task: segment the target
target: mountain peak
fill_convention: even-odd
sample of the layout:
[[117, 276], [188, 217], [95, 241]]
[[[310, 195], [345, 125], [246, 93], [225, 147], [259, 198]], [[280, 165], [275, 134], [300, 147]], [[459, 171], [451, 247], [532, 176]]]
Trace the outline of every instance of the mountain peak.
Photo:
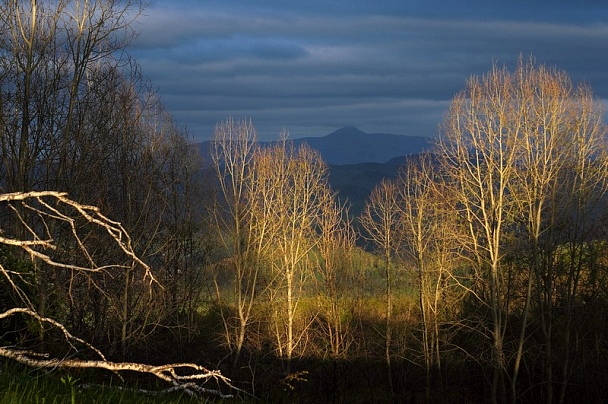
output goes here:
[[319, 150], [324, 160], [329, 164], [337, 165], [341, 164], [372, 163], [382, 163], [399, 156], [418, 153], [429, 147], [428, 138], [378, 133], [368, 134], [353, 126], [346, 126], [324, 137], [313, 137], [294, 139], [294, 144], [298, 145], [305, 142], [313, 148]]
[[351, 139], [354, 137], [360, 137], [368, 134], [353, 126], [345, 126], [333, 132], [326, 136], [328, 138], [336, 138]]

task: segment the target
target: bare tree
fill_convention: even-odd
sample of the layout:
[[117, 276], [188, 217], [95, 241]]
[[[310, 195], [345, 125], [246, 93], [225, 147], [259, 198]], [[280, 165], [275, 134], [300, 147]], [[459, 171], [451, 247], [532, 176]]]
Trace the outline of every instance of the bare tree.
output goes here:
[[366, 232], [365, 237], [373, 242], [381, 251], [384, 258], [385, 272], [386, 323], [385, 346], [385, 359], [387, 367], [391, 400], [394, 394], [392, 375], [391, 358], [393, 303], [393, 268], [394, 260], [403, 240], [403, 226], [400, 216], [400, 211], [397, 198], [398, 194], [397, 187], [394, 181], [383, 179], [372, 191], [360, 216], [360, 222]]
[[103, 80], [94, 79], [94, 72], [109, 68], [133, 67], [125, 62], [124, 48], [134, 36], [132, 24], [144, 6], [140, 1], [64, 0], [53, 2], [9, 0], [0, 5], [0, 30], [3, 34], [0, 41], [1, 91], [1, 114], [3, 167], [6, 172], [4, 188], [9, 191], [22, 191], [46, 187], [40, 183], [52, 181], [52, 188], [57, 189], [56, 185], [67, 186], [64, 176], [72, 171], [80, 160], [80, 152], [91, 137], [86, 135], [88, 129], [87, 112], [98, 107], [91, 96], [96, 88], [104, 85]]
[[[108, 219], [96, 207], [80, 204], [70, 199], [63, 193], [52, 191], [0, 194], [0, 208], [5, 212], [11, 212], [25, 229], [24, 237], [18, 238], [13, 236], [10, 229], [0, 228], [0, 244], [9, 251], [20, 250], [26, 253], [33, 265], [42, 261], [49, 270], [70, 272], [88, 278], [93, 284], [100, 275], [131, 270], [148, 287], [150, 300], [154, 298], [155, 289], [161, 288], [148, 265], [135, 255], [130, 237], [120, 223]], [[93, 368], [110, 370], [114, 372], [131, 371], [150, 374], [173, 385], [168, 391], [181, 390], [190, 394], [209, 393], [224, 396], [218, 388], [208, 389], [197, 383], [213, 380], [228, 386], [230, 381], [219, 373], [191, 363], [183, 363], [154, 366], [138, 363], [108, 361], [103, 353], [84, 340], [72, 334], [62, 322], [50, 317], [40, 315], [32, 303], [26, 286], [34, 273], [0, 263], [0, 274], [15, 296], [15, 306], [4, 309], [0, 315], [2, 319], [22, 317], [33, 321], [41, 326], [57, 330], [67, 344], [64, 352], [38, 352], [26, 346], [0, 346], [0, 355], [27, 365], [42, 368]], [[115, 262], [101, 262], [93, 247], [100, 243], [113, 247]], [[61, 250], [67, 246], [70, 250], [67, 261], [57, 261], [48, 252]], [[74, 242], [66, 244], [56, 238], [58, 228], [64, 228]], [[78, 356], [94, 354], [99, 359], [78, 359]], [[20, 213], [26, 211], [32, 214], [26, 217]], [[72, 299], [80, 298], [73, 294]]]
[[[507, 400], [506, 378], [510, 380], [510, 399], [518, 400], [517, 381], [529, 334], [528, 325], [532, 304], [536, 302], [542, 339], [544, 394], [545, 402], [553, 402], [554, 367], [556, 362], [552, 349], [555, 343], [555, 306], [558, 302], [565, 311], [562, 334], [567, 338], [571, 335], [569, 328], [580, 280], [588, 265], [586, 252], [596, 234], [591, 217], [599, 218], [598, 203], [606, 191], [605, 134], [599, 104], [586, 86], [574, 87], [564, 72], [535, 65], [534, 61], [521, 59], [514, 73], [496, 66], [484, 77], [470, 79], [465, 90], [454, 98], [437, 145], [448, 185], [456, 195], [458, 212], [468, 226], [468, 235], [463, 244], [482, 282], [477, 295], [482, 303], [486, 302], [491, 313], [492, 362], [494, 369], [491, 398], [494, 402]], [[510, 352], [505, 347], [508, 316], [519, 316], [519, 334]], [[569, 359], [564, 359], [562, 368], [560, 400], [564, 400], [568, 377]], [[523, 290], [514, 290], [519, 281]], [[571, 251], [566, 260], [564, 251]], [[506, 262], [507, 256], [515, 265]], [[569, 344], [562, 349], [569, 352]]]
[[131, 188], [134, 196], [144, 192], [152, 197], [145, 200], [144, 210], [149, 212], [149, 218], [144, 221], [145, 226], [141, 226], [135, 239], [139, 254], [145, 254], [146, 260], [154, 262], [153, 269], [160, 282], [165, 286], [163, 304], [154, 320], [172, 326], [181, 342], [185, 337], [188, 342], [200, 332], [195, 323], [195, 318], [203, 298], [204, 282], [204, 272], [200, 270], [203, 265], [207, 265], [211, 251], [212, 240], [208, 234], [212, 226], [209, 214], [200, 206], [207, 206], [211, 200], [211, 193], [203, 187], [208, 185], [200, 170], [201, 162], [198, 149], [194, 147], [185, 133], [175, 127], [171, 117], [161, 111], [153, 115], [157, 117], [159, 129], [149, 129], [148, 136], [153, 137], [146, 146], [146, 152], [152, 161], [141, 173], [142, 182], [140, 190]]
[[325, 325], [326, 336], [329, 340], [330, 356], [335, 359], [345, 356], [352, 341], [349, 338], [348, 325], [344, 320], [345, 305], [352, 285], [349, 281], [349, 269], [353, 267], [351, 260], [356, 238], [356, 234], [352, 225], [352, 220], [349, 216], [348, 207], [337, 200], [333, 192], [327, 189], [324, 197], [318, 222], [319, 236], [318, 248], [319, 252], [319, 266], [322, 282], [322, 301], [320, 313], [325, 319]]
[[[519, 64], [517, 86], [520, 102], [526, 105], [525, 126], [520, 142], [524, 151], [518, 166], [518, 177], [512, 188], [521, 211], [521, 226], [527, 236], [527, 254], [529, 265], [528, 284], [519, 343], [512, 380], [512, 400], [517, 399], [515, 386], [521, 360], [526, 328], [534, 286], [542, 336], [546, 403], [553, 402], [553, 386], [556, 382], [553, 369], [555, 362], [553, 353], [554, 339], [555, 305], [559, 303], [566, 311], [565, 328], [559, 331], [567, 341], [571, 334], [570, 326], [573, 304], [579, 292], [578, 281], [591, 264], [584, 251], [591, 247], [598, 234], [595, 224], [599, 216], [598, 205], [606, 190], [605, 127], [602, 123], [601, 110], [590, 89], [585, 86], [575, 87], [565, 72], [538, 65], [531, 61]], [[567, 353], [562, 361], [559, 402], [563, 402], [571, 363]], [[567, 268], [560, 268], [564, 249], [570, 251]], [[571, 344], [567, 343], [561, 349], [568, 353]]]
[[279, 354], [287, 360], [288, 367], [305, 330], [297, 332], [295, 322], [304, 279], [309, 275], [310, 261], [309, 254], [317, 245], [318, 241], [315, 226], [320, 215], [324, 192], [327, 186], [327, 168], [318, 153], [306, 145], [294, 149], [292, 144], [287, 142], [284, 134], [283, 140], [270, 148], [258, 150], [256, 169], [256, 186], [260, 189], [263, 205], [264, 217], [273, 224], [272, 231], [268, 233], [267, 241], [273, 247], [270, 259], [275, 277], [270, 291], [277, 297], [273, 300], [278, 304], [274, 325]]
[[458, 302], [456, 291], [462, 292], [457, 283], [452, 282], [454, 268], [459, 251], [458, 240], [458, 232], [459, 224], [453, 210], [454, 205], [450, 193], [438, 172], [437, 163], [430, 154], [422, 154], [418, 158], [409, 160], [401, 170], [397, 179], [398, 203], [404, 228], [404, 244], [399, 253], [404, 255], [404, 261], [412, 263], [413, 271], [417, 284], [422, 330], [421, 343], [426, 377], [425, 400], [430, 403], [430, 399], [434, 371], [441, 376], [442, 338], [440, 326], [453, 319], [443, 317], [442, 313], [451, 311], [449, 306]]
[[[467, 82], [466, 89], [454, 97], [446, 118], [438, 142], [438, 148], [445, 172], [453, 183], [453, 190], [457, 195], [460, 212], [468, 227], [468, 239], [466, 245], [473, 259], [476, 270], [483, 274], [488, 286], [483, 286], [483, 295], [487, 294], [487, 302], [491, 315], [490, 333], [492, 341], [492, 364], [494, 371], [491, 394], [493, 403], [505, 398], [505, 382], [507, 374], [507, 362], [504, 349], [504, 338], [507, 322], [506, 314], [508, 299], [504, 299], [506, 284], [503, 263], [506, 229], [513, 217], [513, 203], [509, 192], [515, 173], [515, 168], [521, 153], [519, 140], [524, 129], [523, 118], [526, 106], [518, 101], [512, 74], [505, 68], [495, 67], [483, 78], [473, 77]], [[485, 297], [481, 303], [486, 303]]]
[[[257, 147], [255, 130], [251, 122], [246, 120], [235, 122], [232, 118], [216, 125], [215, 138], [213, 142], [212, 157], [219, 182], [221, 196], [223, 200], [218, 203], [224, 208], [215, 215], [217, 221], [219, 233], [224, 245], [229, 252], [230, 265], [234, 274], [234, 292], [237, 324], [233, 333], [231, 319], [222, 311], [224, 319], [226, 336], [229, 346], [233, 345], [235, 350], [234, 365], [238, 363], [246, 336], [259, 286], [258, 281], [263, 258], [270, 245], [267, 241], [267, 233], [270, 222], [264, 218], [264, 208], [260, 209], [260, 194], [266, 190], [255, 182], [261, 177], [255, 172], [263, 169], [253, 162]], [[219, 298], [219, 287], [216, 283]]]

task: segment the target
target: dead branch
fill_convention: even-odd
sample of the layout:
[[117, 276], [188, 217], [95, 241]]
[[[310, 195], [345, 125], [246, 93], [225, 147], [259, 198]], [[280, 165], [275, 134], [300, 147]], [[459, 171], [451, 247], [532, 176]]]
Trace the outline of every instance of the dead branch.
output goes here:
[[[34, 229], [20, 213], [13, 208], [16, 218], [25, 231], [29, 239], [19, 239], [0, 236], [0, 244], [15, 246], [24, 250], [33, 258], [39, 259], [52, 267], [89, 272], [99, 272], [114, 269], [127, 269], [129, 265], [120, 264], [96, 265], [76, 228], [76, 218], [62, 212], [59, 208], [70, 208], [79, 214], [79, 219], [83, 219], [89, 224], [98, 226], [102, 230], [106, 232], [115, 243], [133, 263], [144, 269], [144, 279], [149, 279], [150, 283], [160, 285], [151, 272], [150, 267], [137, 256], [133, 249], [131, 238], [121, 224], [104, 216], [97, 207], [81, 204], [68, 198], [66, 193], [54, 191], [40, 191], [35, 192], [0, 194], [0, 202], [20, 202], [22, 207], [36, 214], [44, 224], [44, 231]], [[90, 265], [88, 267], [54, 261], [50, 256], [35, 247], [40, 247], [44, 250], [56, 250], [56, 245], [46, 223], [50, 220], [55, 220], [69, 225], [74, 240], [79, 248], [79, 252], [87, 259]], [[58, 206], [52, 206], [48, 199], [55, 202]], [[30, 201], [38, 202], [38, 206], [34, 206]], [[0, 227], [0, 235], [4, 232]]]

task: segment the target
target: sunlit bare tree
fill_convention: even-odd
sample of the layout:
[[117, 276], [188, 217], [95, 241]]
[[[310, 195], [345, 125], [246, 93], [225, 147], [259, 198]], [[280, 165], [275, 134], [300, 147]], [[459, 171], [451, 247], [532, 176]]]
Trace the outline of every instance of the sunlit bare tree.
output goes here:
[[274, 275], [272, 290], [276, 311], [274, 325], [278, 351], [280, 356], [286, 358], [289, 364], [307, 327], [298, 331], [295, 323], [298, 306], [304, 281], [310, 273], [311, 265], [309, 254], [316, 247], [318, 240], [315, 226], [320, 215], [324, 200], [323, 196], [327, 186], [327, 169], [318, 152], [305, 145], [296, 149], [286, 139], [284, 134], [283, 139], [271, 148], [261, 149], [256, 157], [256, 174], [258, 178], [255, 183], [260, 190], [263, 204], [264, 218], [273, 225], [272, 231], [268, 233], [267, 241], [272, 247], [270, 259]]
[[[523, 253], [528, 265], [526, 299], [522, 316], [522, 326], [511, 384], [512, 400], [517, 398], [516, 383], [523, 352], [527, 324], [533, 296], [538, 307], [534, 310], [538, 314], [541, 333], [543, 337], [543, 362], [545, 381], [545, 402], [554, 401], [554, 383], [559, 385], [559, 402], [563, 402], [572, 363], [568, 353], [561, 361], [561, 375], [554, 374], [555, 360], [553, 350], [555, 343], [555, 304], [566, 310], [566, 320], [559, 332], [566, 341], [559, 349], [569, 353], [573, 304], [580, 292], [580, 281], [594, 264], [590, 260], [590, 252], [599, 233], [597, 220], [600, 216], [601, 200], [605, 194], [608, 177], [606, 162], [605, 126], [602, 122], [600, 102], [594, 98], [590, 89], [584, 85], [575, 87], [565, 72], [542, 65], [535, 65], [533, 60], [520, 62], [517, 72], [516, 88], [519, 102], [527, 107], [523, 119], [525, 127], [519, 142], [523, 150], [512, 190], [521, 215], [521, 227], [526, 237], [526, 248]], [[568, 251], [568, 258], [564, 260], [564, 251]]]
[[320, 313], [324, 320], [326, 337], [329, 341], [331, 357], [335, 359], [345, 357], [353, 337], [349, 332], [349, 324], [344, 320], [347, 309], [346, 304], [353, 299], [352, 293], [352, 256], [355, 246], [356, 236], [348, 210], [348, 206], [340, 202], [328, 187], [321, 206], [321, 213], [318, 220], [319, 238], [318, 246], [319, 254], [319, 268], [322, 283]]
[[523, 118], [527, 106], [518, 100], [514, 84], [515, 76], [506, 69], [495, 66], [486, 76], [469, 78], [466, 88], [453, 99], [438, 141], [438, 147], [443, 168], [453, 184], [453, 192], [457, 194], [459, 210], [468, 227], [468, 237], [464, 242], [471, 255], [475, 270], [484, 275], [485, 284], [481, 286], [482, 303], [487, 303], [493, 322], [489, 325], [492, 344], [492, 365], [494, 369], [492, 388], [492, 401], [500, 400], [505, 396], [507, 365], [504, 348], [508, 301], [505, 297], [506, 278], [503, 268], [503, 259], [505, 251], [505, 237], [509, 224], [513, 218], [513, 207], [512, 196], [509, 191], [516, 173], [516, 166], [521, 154], [520, 139], [525, 128]]
[[[229, 264], [227, 269], [231, 269], [234, 277], [233, 284], [234, 304], [236, 311], [236, 326], [233, 326], [234, 321], [222, 310], [226, 340], [229, 346], [234, 348], [235, 355], [234, 360], [235, 367], [238, 362], [252, 317], [252, 312], [256, 298], [259, 293], [259, 276], [265, 253], [271, 247], [267, 239], [268, 229], [271, 224], [264, 216], [263, 194], [267, 188], [256, 183], [262, 177], [259, 173], [264, 168], [253, 160], [257, 154], [256, 133], [251, 121], [235, 121], [230, 118], [216, 126], [215, 137], [213, 142], [212, 157], [218, 178], [221, 199], [218, 203], [218, 209], [215, 213], [219, 235], [228, 253]], [[216, 277], [217, 296], [221, 303], [222, 294]]]
[[[589, 265], [587, 249], [592, 246], [597, 229], [594, 225], [601, 214], [598, 203], [606, 191], [605, 128], [602, 123], [600, 105], [586, 86], [574, 87], [565, 73], [521, 58], [514, 72], [495, 66], [486, 76], [470, 78], [464, 91], [454, 98], [442, 129], [437, 148], [449, 186], [456, 197], [456, 211], [468, 226], [468, 236], [462, 243], [481, 281], [475, 295], [491, 312], [490, 330], [494, 376], [491, 393], [493, 402], [506, 401], [509, 386], [511, 400], [518, 400], [517, 381], [528, 337], [528, 323], [532, 304], [536, 302], [543, 355], [544, 401], [553, 403], [554, 368], [556, 361], [553, 353], [556, 302], [565, 310], [562, 334], [566, 340], [571, 334], [572, 304], [579, 292], [579, 281]], [[505, 346], [507, 319], [519, 317], [518, 337], [508, 350]], [[560, 400], [564, 399], [571, 363], [564, 357], [560, 382]], [[570, 344], [562, 345], [563, 352], [569, 352]]]

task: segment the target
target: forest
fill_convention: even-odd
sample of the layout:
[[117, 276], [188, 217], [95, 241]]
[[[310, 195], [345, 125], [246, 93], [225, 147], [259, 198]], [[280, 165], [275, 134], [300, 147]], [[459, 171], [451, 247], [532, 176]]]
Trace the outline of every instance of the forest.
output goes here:
[[608, 154], [602, 104], [587, 85], [574, 83], [566, 72], [521, 56], [514, 70], [494, 64], [484, 76], [471, 76], [452, 101], [429, 152], [409, 157], [396, 177], [378, 182], [357, 215], [330, 185], [329, 169], [318, 152], [305, 145], [295, 148], [285, 132], [270, 146], [260, 147], [252, 119], [228, 117], [217, 124], [210, 156], [202, 156], [185, 129], [178, 126], [127, 49], [136, 34], [133, 25], [145, 6], [138, 0], [78, 0], [51, 2], [14, 0], [0, 4], [0, 358], [14, 369], [44, 369], [84, 389], [91, 384], [112, 384], [141, 393], [177, 393], [212, 402], [232, 401], [365, 403], [380, 402], [442, 403], [601, 402], [608, 394], [608, 241], [607, 226]]

